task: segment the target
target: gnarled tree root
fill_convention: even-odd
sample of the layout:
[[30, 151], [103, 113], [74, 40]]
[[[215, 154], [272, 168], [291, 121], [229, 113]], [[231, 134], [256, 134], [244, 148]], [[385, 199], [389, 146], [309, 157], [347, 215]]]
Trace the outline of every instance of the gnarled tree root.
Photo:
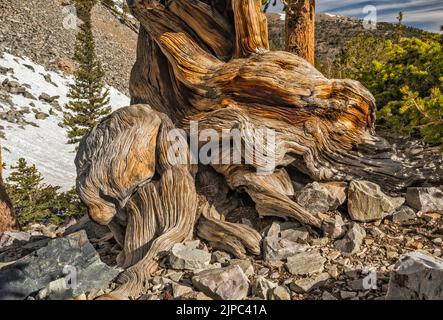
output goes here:
[[[109, 224], [114, 235], [123, 248], [118, 258], [119, 265], [126, 269], [116, 280], [121, 285], [110, 295], [104, 298], [136, 297], [144, 290], [144, 283], [157, 269], [158, 261], [162, 254], [170, 250], [174, 244], [192, 239], [198, 211], [198, 197], [189, 159], [189, 150], [183, 136], [179, 139], [182, 148], [174, 149], [168, 135], [175, 128], [170, 120], [164, 115], [154, 111], [146, 105], [137, 105], [120, 109], [102, 121], [81, 143], [76, 161], [79, 175], [78, 188], [82, 200], [87, 204], [91, 218], [100, 223]], [[217, 247], [221, 247], [220, 236], [225, 243], [224, 248], [238, 257], [244, 257], [247, 250], [254, 254], [260, 254], [260, 235], [250, 227], [223, 221], [214, 208], [208, 210], [200, 208], [202, 218], [198, 228], [199, 234]], [[144, 129], [144, 135], [138, 136], [141, 125]], [[171, 157], [171, 150], [175, 150], [174, 157]], [[146, 151], [152, 152], [147, 156]]]
[[[143, 283], [156, 269], [159, 256], [178, 242], [190, 239], [197, 220], [197, 235], [210, 242], [212, 246], [226, 250], [239, 257], [244, 257], [247, 251], [258, 255], [260, 251], [260, 235], [248, 226], [226, 222], [225, 215], [230, 212], [228, 203], [215, 203], [209, 196], [202, 201], [197, 193], [188, 148], [188, 139], [194, 138], [191, 123], [198, 122], [197, 134], [211, 130], [222, 137], [221, 145], [228, 142], [231, 153], [238, 152], [239, 146], [231, 145], [233, 138], [225, 136], [232, 128], [241, 132], [240, 146], [267, 150], [267, 143], [256, 139], [258, 129], [264, 129], [273, 132], [272, 164], [267, 175], [259, 174], [266, 157], [257, 153], [250, 159], [241, 151], [241, 163], [223, 162], [225, 155], [213, 154], [210, 164], [225, 179], [230, 188], [245, 191], [253, 200], [260, 215], [274, 215], [294, 219], [316, 228], [322, 228], [322, 222], [291, 199], [293, 191], [290, 179], [284, 167], [292, 166], [316, 181], [364, 179], [377, 183], [385, 190], [400, 190], [421, 181], [441, 181], [441, 169], [409, 167], [393, 156], [389, 144], [374, 135], [375, 103], [373, 96], [359, 83], [351, 80], [327, 79], [305, 60], [290, 53], [269, 51], [266, 16], [261, 12], [261, 0], [174, 0], [170, 1], [148, 0], [133, 0], [128, 3], [133, 14], [140, 22], [137, 59], [131, 74], [130, 89], [132, 106], [118, 110], [104, 120], [81, 142], [76, 160], [78, 174], [77, 189], [92, 219], [102, 224], [108, 224], [123, 249], [118, 261], [126, 269], [118, 279], [121, 284], [112, 297], [137, 297], [143, 290]], [[182, 148], [174, 149], [175, 143], [168, 134], [176, 128], [184, 129], [183, 135], [176, 136]], [[202, 149], [205, 141], [198, 141], [197, 148]], [[171, 160], [170, 149], [175, 150]]]

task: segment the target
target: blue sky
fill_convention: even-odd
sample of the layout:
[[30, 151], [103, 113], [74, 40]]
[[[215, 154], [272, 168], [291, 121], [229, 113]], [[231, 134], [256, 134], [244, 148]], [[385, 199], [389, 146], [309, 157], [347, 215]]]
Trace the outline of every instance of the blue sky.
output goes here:
[[[316, 0], [317, 12], [325, 12], [357, 17], [363, 18], [367, 15], [363, 11], [364, 6], [372, 5], [377, 8], [378, 21], [383, 22], [395, 22], [399, 11], [403, 11], [405, 24], [431, 31], [439, 31], [441, 25], [443, 25], [443, 0], [380, 0], [376, 1], [354, 0]], [[276, 11], [281, 10], [281, 5], [280, 8], [272, 8], [271, 11]]]

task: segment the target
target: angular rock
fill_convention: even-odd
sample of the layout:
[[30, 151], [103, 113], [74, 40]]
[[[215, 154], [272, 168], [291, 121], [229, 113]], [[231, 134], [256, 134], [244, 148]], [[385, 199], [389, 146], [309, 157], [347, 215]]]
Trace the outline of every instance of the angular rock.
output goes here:
[[356, 292], [348, 291], [340, 291], [340, 297], [343, 299], [352, 299], [356, 297], [357, 295], [357, 293]]
[[263, 241], [263, 253], [265, 261], [282, 260], [287, 258], [297, 253], [305, 251], [310, 247], [307, 245], [294, 242], [287, 239], [283, 239], [278, 237], [266, 237]]
[[411, 208], [407, 206], [402, 206], [392, 214], [392, 221], [399, 224], [410, 221], [414, 220], [417, 217], [415, 211]]
[[197, 248], [201, 242], [197, 241], [188, 242], [183, 244], [179, 243], [174, 245], [170, 253], [169, 258], [169, 262], [172, 268], [178, 270], [200, 270], [208, 267], [211, 261], [211, 254], [208, 252]]
[[362, 222], [369, 222], [383, 219], [385, 217], [391, 214], [404, 203], [405, 199], [400, 197], [391, 197], [383, 193], [378, 185], [367, 181], [351, 181], [348, 192], [348, 212], [352, 220]]
[[217, 262], [222, 264], [226, 264], [231, 260], [231, 256], [226, 252], [222, 251], [216, 251], [212, 253], [211, 260], [213, 262]]
[[29, 92], [27, 91], [26, 90], [23, 94], [25, 98], [27, 98], [33, 100], [37, 100], [37, 98]]
[[391, 273], [386, 300], [443, 300], [443, 259], [437, 258], [418, 251], [414, 251], [401, 256], [399, 260], [395, 265]]
[[85, 230], [86, 233], [89, 239], [100, 239], [109, 234], [110, 232], [109, 227], [98, 224], [93, 221], [86, 215], [77, 221], [74, 225], [68, 226], [64, 234], [65, 236], [76, 232], [80, 230]]
[[263, 299], [267, 299], [268, 297], [268, 292], [272, 289], [278, 286], [277, 284], [266, 279], [262, 276], [258, 276], [252, 286], [252, 295], [259, 298]]
[[49, 117], [49, 115], [43, 112], [39, 112], [35, 114], [35, 118], [38, 120], [43, 120]]
[[270, 228], [265, 229], [266, 238], [267, 237], [278, 237], [280, 236], [281, 228], [280, 224], [276, 222], [274, 222], [268, 227]]
[[66, 280], [63, 278], [61, 278], [56, 280], [49, 283], [48, 286], [41, 290], [39, 292], [37, 296], [38, 300], [69, 300], [73, 298], [72, 292], [71, 291], [66, 285]]
[[169, 279], [173, 281], [174, 282], [179, 282], [183, 276], [184, 274], [184, 272], [169, 270], [171, 271], [166, 272], [165, 276], [164, 277]]
[[318, 288], [325, 284], [326, 282], [330, 277], [328, 273], [321, 273], [312, 277], [311, 277], [299, 279], [294, 279], [289, 285], [290, 289], [297, 293], [301, 293], [302, 294]]
[[254, 269], [253, 265], [251, 261], [246, 259], [233, 259], [228, 263], [231, 265], [238, 265], [243, 271], [247, 277], [254, 275]]
[[11, 87], [9, 90], [10, 93], [13, 94], [24, 94], [26, 92], [26, 88], [22, 86], [18, 86], [20, 87]]
[[19, 231], [7, 231], [5, 232], [0, 234], [0, 249], [10, 246], [16, 242], [26, 242], [30, 241], [31, 237], [32, 236], [28, 233]]
[[327, 237], [322, 237], [320, 238], [314, 238], [310, 240], [310, 244], [313, 246], [318, 246], [322, 247], [327, 245], [329, 243], [330, 239]]
[[241, 300], [247, 297], [249, 289], [249, 283], [248, 279], [239, 266], [235, 265], [236, 266], [229, 266], [224, 268], [207, 270], [200, 272], [192, 278], [192, 282], [195, 288], [214, 299], [221, 300]]
[[406, 201], [407, 205], [419, 211], [425, 212], [436, 212], [443, 213], [443, 192], [440, 188], [431, 187], [429, 188], [408, 188], [406, 195]]
[[290, 257], [289, 256], [285, 265], [288, 271], [293, 275], [310, 275], [324, 271], [324, 264], [326, 261], [326, 259], [320, 255], [320, 253], [316, 251], [309, 252], [302, 252], [294, 255]]
[[81, 231], [63, 238], [57, 238], [48, 242], [47, 246], [37, 250], [33, 253], [18, 260], [12, 264], [0, 269], [0, 300], [5, 299], [24, 299], [30, 294], [38, 291], [49, 285], [53, 281], [64, 277], [70, 285], [67, 289], [72, 298], [81, 294], [95, 289], [106, 288], [111, 281], [121, 272], [102, 263], [97, 253], [88, 240], [85, 232]]
[[280, 234], [280, 237], [294, 242], [306, 243], [309, 236], [309, 233], [306, 228], [299, 228], [295, 229], [290, 229], [282, 230]]
[[290, 291], [286, 286], [278, 286], [268, 291], [268, 299], [271, 300], [291, 300], [291, 296]]
[[40, 100], [50, 103], [59, 98], [59, 96], [50, 96], [50, 95], [46, 93], [42, 93], [39, 97], [39, 101]]
[[321, 300], [327, 301], [338, 300], [337, 298], [327, 291], [324, 291], [322, 295]]
[[178, 283], [172, 283], [172, 288], [173, 296], [174, 298], [178, 298], [184, 295], [194, 292], [193, 288], [188, 286], [183, 285]]
[[361, 226], [356, 223], [352, 223], [349, 229], [344, 238], [339, 240], [335, 241], [334, 246], [342, 252], [343, 256], [350, 256], [354, 254], [359, 252], [364, 239], [366, 236], [366, 232]]
[[8, 86], [10, 88], [15, 88], [20, 86], [20, 83], [16, 81], [7, 79], [5, 79], [3, 83], [3, 86]]
[[305, 208], [311, 213], [316, 215], [337, 209], [341, 205], [346, 201], [346, 194], [347, 184], [343, 182], [336, 182], [322, 183], [314, 182], [307, 185], [295, 195], [296, 202]]
[[46, 93], [42, 93], [41, 95], [40, 93], [39, 100], [42, 100], [48, 102], [52, 102], [53, 100], [50, 95]]
[[336, 239], [341, 237], [345, 234], [346, 230], [345, 224], [341, 216], [341, 215], [338, 214], [333, 217], [329, 217], [323, 220], [323, 226], [322, 228], [326, 235], [332, 239]]

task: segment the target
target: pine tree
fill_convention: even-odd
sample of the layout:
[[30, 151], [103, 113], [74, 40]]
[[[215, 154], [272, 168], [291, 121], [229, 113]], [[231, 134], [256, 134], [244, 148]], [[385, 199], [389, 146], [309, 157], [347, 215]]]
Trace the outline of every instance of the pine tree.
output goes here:
[[12, 171], [10, 175], [6, 180], [6, 189], [16, 210], [18, 220], [21, 225], [25, 225], [32, 222], [39, 222], [53, 217], [50, 209], [54, 200], [57, 196], [58, 187], [48, 186], [43, 184], [43, 179], [40, 173], [34, 165], [29, 166], [24, 158], [20, 158], [16, 166], [11, 166]]
[[75, 144], [96, 125], [100, 118], [110, 113], [111, 109], [109, 106], [109, 91], [104, 89], [104, 73], [101, 64], [97, 58], [95, 51], [95, 44], [92, 30], [91, 11], [97, 0], [75, 0], [75, 4], [79, 15], [83, 21], [79, 28], [76, 39], [74, 59], [77, 63], [78, 67], [75, 76], [75, 80], [74, 84], [70, 86], [70, 90], [68, 96], [71, 100], [65, 107], [69, 111], [65, 112], [64, 117], [63, 124], [68, 127], [68, 143]]

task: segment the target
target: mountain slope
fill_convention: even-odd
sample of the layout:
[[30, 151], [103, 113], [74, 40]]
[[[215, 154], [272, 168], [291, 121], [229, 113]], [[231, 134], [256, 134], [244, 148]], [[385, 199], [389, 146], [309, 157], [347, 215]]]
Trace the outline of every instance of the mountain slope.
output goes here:
[[[8, 176], [10, 165], [16, 163], [19, 158], [23, 157], [31, 164], [35, 164], [37, 168], [42, 174], [46, 183], [59, 186], [66, 190], [75, 185], [75, 168], [74, 164], [75, 146], [67, 144], [66, 129], [59, 126], [63, 116], [61, 107], [69, 101], [66, 96], [68, 92], [68, 84], [73, 82], [73, 78], [56, 72], [48, 71], [42, 66], [34, 63], [29, 58], [20, 58], [5, 52], [0, 59], [0, 143], [3, 148], [3, 160], [7, 165], [4, 176]], [[110, 86], [110, 105], [115, 109], [129, 104], [129, 98]]]
[[[339, 15], [334, 15], [326, 13], [320, 13], [316, 15], [316, 29], [315, 33], [316, 39], [316, 59], [323, 64], [327, 64], [334, 61], [335, 57], [339, 54], [349, 40], [356, 36], [363, 34], [381, 36], [391, 39], [395, 36], [397, 25], [391, 23], [381, 22], [377, 24], [377, 28], [373, 30], [363, 28], [363, 20], [356, 18]], [[283, 50], [285, 46], [285, 26], [284, 15], [275, 13], [267, 13], [269, 24], [269, 36], [274, 50]], [[403, 26], [403, 35], [410, 37], [421, 37], [428, 32], [416, 28]]]
[[[65, 7], [71, 1], [63, 0], [32, 0], [22, 1], [0, 0], [0, 53], [9, 48], [11, 53], [18, 56], [26, 56], [50, 70], [63, 69], [71, 73], [74, 66], [72, 60], [76, 30], [65, 27], [64, 22], [70, 21]], [[99, 3], [94, 8], [92, 12], [93, 29], [96, 42], [96, 51], [105, 71], [107, 83], [128, 95], [128, 84], [130, 71], [135, 60], [135, 55], [137, 35], [132, 29], [120, 22], [119, 18]]]

